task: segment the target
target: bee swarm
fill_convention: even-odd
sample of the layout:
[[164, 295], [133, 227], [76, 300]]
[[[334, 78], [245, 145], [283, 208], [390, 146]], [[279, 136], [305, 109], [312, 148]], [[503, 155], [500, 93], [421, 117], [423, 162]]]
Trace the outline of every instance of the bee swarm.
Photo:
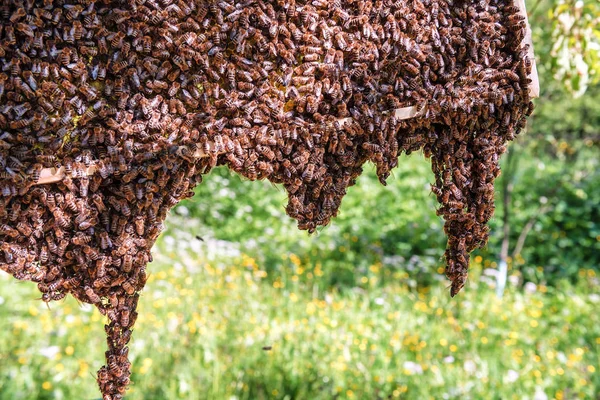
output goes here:
[[[431, 161], [436, 180], [432, 188], [441, 205], [437, 212], [444, 217], [448, 244], [445, 256], [453, 297], [465, 284], [471, 251], [487, 243], [489, 222], [494, 210], [494, 179], [499, 175], [498, 158], [523, 127], [533, 108], [529, 92], [532, 63], [525, 42], [526, 20], [513, 0], [415, 0], [383, 1], [349, 0], [279, 1], [123, 0], [6, 0], [0, 7], [0, 267], [20, 280], [36, 281], [44, 301], [60, 300], [68, 293], [83, 302], [94, 304], [108, 318], [106, 364], [99, 370], [97, 379], [105, 400], [122, 398], [131, 380], [127, 347], [137, 315], [136, 304], [147, 277], [146, 266], [152, 259], [150, 251], [169, 209], [193, 193], [192, 189], [213, 166], [225, 165], [250, 180], [265, 179], [284, 185], [290, 197], [286, 212], [311, 233], [335, 216], [348, 187], [354, 184], [366, 161], [374, 162], [382, 185], [401, 154], [422, 150]], [[62, 168], [64, 179], [51, 185], [35, 186], [44, 168]], [[406, 121], [391, 111], [411, 106], [419, 107], [414, 118]]]

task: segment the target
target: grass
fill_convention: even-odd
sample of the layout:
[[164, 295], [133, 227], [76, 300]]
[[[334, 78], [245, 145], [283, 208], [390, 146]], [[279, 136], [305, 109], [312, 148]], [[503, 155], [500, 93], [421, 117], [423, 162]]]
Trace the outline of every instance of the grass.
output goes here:
[[[541, 286], [525, 291], [510, 286], [503, 300], [496, 298], [485, 277], [474, 276], [462, 295], [450, 300], [444, 280], [417, 291], [405, 284], [408, 273], [372, 265], [359, 280], [364, 284], [360, 288], [324, 291], [316, 284], [323, 273], [318, 266], [305, 264], [292, 253], [281, 256], [282, 273], [269, 275], [253, 258], [229, 248], [227, 258], [199, 257], [219, 243], [196, 241], [190, 233], [171, 230], [157, 245], [148, 285], [140, 301], [140, 314], [130, 347], [133, 366], [132, 385], [126, 399], [450, 399], [454, 398], [493, 399], [558, 399], [593, 398], [600, 392], [600, 315], [597, 311], [600, 297], [592, 292], [598, 283], [594, 270], [583, 270], [587, 278], [574, 286], [567, 284], [554, 288]], [[34, 284], [19, 282], [0, 273], [0, 399], [98, 399], [94, 372], [102, 365], [105, 346], [102, 315], [88, 306], [80, 306], [71, 297], [46, 309]], [[479, 256], [474, 265], [475, 276], [484, 262]]]

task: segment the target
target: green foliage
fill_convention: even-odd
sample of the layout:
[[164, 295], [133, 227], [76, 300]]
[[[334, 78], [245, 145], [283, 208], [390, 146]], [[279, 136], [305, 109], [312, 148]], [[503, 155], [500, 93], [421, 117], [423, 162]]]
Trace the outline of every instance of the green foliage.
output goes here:
[[[598, 268], [600, 262], [600, 167], [597, 145], [592, 140], [568, 142], [549, 136], [545, 139], [532, 140], [524, 149], [519, 143], [510, 148], [518, 159], [517, 171], [506, 171], [501, 179], [512, 179], [514, 186], [510, 225], [511, 229], [510, 243], [513, 247], [522, 231], [531, 218], [534, 224], [521, 253], [511, 262], [524, 273], [524, 280], [539, 281], [541, 277], [550, 283], [565, 277], [576, 279], [580, 268]], [[497, 199], [497, 216], [491, 223], [493, 235], [486, 253], [488, 258], [499, 252], [502, 228], [503, 203]]]
[[553, 45], [551, 53], [551, 64], [557, 78], [562, 81], [575, 97], [580, 97], [585, 93], [590, 84], [598, 83], [600, 79], [600, 5], [597, 0], [562, 0], [549, 13], [549, 17], [552, 21], [553, 25], [552, 37]]
[[527, 5], [532, 34], [542, 93], [542, 97], [557, 89], [557, 85], [553, 85], [553, 80], [569, 92], [569, 96], [581, 97], [590, 88], [600, 81], [600, 22], [600, 3], [596, 0], [527, 0]]
[[[596, 273], [592, 270], [585, 271], [587, 279], [574, 286], [564, 283], [557, 289], [540, 285], [523, 291], [510, 286], [503, 300], [497, 299], [483, 277], [473, 276], [464, 293], [451, 300], [443, 282], [417, 292], [403, 283], [404, 273], [379, 267], [357, 277], [367, 279], [366, 289], [320, 291], [316, 283], [322, 278], [305, 276], [315, 267], [289, 255], [293, 268], [285, 275], [268, 276], [262, 265], [246, 255], [207, 261], [203, 256], [216, 244], [206, 237], [204, 244], [187, 231], [183, 218], [172, 218], [169, 233], [159, 241], [146, 290], [140, 300], [139, 315], [129, 351], [133, 364], [132, 387], [126, 399], [252, 400], [269, 399], [407, 399], [473, 398], [524, 399], [543, 392], [550, 398], [593, 398], [600, 390], [599, 360], [600, 334]], [[104, 361], [104, 317], [90, 307], [79, 308], [73, 297], [45, 308], [34, 284], [17, 282], [4, 273], [0, 276], [0, 399], [23, 400], [46, 399], [89, 399], [98, 398], [94, 374]]]

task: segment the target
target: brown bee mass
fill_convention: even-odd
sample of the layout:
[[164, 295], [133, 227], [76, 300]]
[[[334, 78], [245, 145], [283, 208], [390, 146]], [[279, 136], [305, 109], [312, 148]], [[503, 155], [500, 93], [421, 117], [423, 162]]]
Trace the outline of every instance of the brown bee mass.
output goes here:
[[[374, 163], [383, 185], [401, 154], [421, 150], [430, 158], [436, 181], [432, 188], [440, 203], [448, 237], [446, 274], [452, 282], [451, 295], [458, 293], [466, 281], [470, 251], [487, 243], [489, 222], [494, 210], [494, 179], [500, 174], [498, 163], [506, 145], [523, 127], [533, 108], [528, 90], [532, 65], [528, 46], [523, 43], [527, 24], [512, 0], [419, 0], [379, 1], [357, 0], [314, 1], [224, 0], [7, 0], [0, 7], [0, 267], [18, 279], [37, 282], [44, 301], [59, 300], [69, 293], [82, 302], [93, 303], [108, 319], [106, 365], [99, 370], [97, 379], [105, 400], [122, 398], [131, 379], [127, 347], [135, 320], [137, 300], [147, 278], [146, 265], [152, 258], [150, 251], [169, 209], [192, 193], [192, 189], [213, 166], [224, 165], [251, 180], [266, 179], [283, 185], [289, 193], [288, 214], [298, 220], [299, 228], [313, 231], [336, 215], [347, 188], [355, 183], [366, 160]], [[35, 185], [47, 168], [62, 168], [64, 179], [51, 185]], [[399, 112], [410, 106], [412, 120], [401, 119]]]

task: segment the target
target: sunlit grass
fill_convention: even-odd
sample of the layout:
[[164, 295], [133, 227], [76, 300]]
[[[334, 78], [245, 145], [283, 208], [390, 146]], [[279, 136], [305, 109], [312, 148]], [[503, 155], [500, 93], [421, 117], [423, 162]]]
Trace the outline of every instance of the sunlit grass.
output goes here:
[[[597, 311], [600, 299], [586, 283], [554, 289], [541, 286], [527, 292], [510, 287], [502, 301], [477, 277], [473, 277], [468, 288], [456, 299], [450, 299], [444, 281], [416, 292], [403, 283], [407, 273], [374, 265], [357, 278], [363, 287], [340, 292], [319, 290], [319, 265], [306, 265], [294, 253], [281, 256], [285, 272], [271, 277], [254, 259], [244, 254], [218, 260], [201, 257], [207, 245], [193, 239], [192, 235], [174, 232], [159, 243], [146, 290], [142, 293], [139, 316], [130, 348], [133, 365], [132, 385], [127, 399], [280, 399], [495, 398], [502, 399], [543, 398], [593, 398], [600, 390], [600, 317]], [[82, 307], [71, 298], [46, 308], [33, 284], [18, 282], [2, 273], [0, 283], [0, 399], [90, 399], [99, 397], [94, 376], [103, 361], [105, 346], [102, 315], [88, 306]]]

